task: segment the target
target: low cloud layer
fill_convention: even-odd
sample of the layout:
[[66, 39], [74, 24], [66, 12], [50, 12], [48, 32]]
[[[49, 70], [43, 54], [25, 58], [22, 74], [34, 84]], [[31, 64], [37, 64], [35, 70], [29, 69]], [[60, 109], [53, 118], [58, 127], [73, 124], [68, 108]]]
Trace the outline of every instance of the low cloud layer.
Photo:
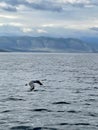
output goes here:
[[90, 28], [90, 29], [94, 31], [98, 31], [98, 27], [94, 27]]

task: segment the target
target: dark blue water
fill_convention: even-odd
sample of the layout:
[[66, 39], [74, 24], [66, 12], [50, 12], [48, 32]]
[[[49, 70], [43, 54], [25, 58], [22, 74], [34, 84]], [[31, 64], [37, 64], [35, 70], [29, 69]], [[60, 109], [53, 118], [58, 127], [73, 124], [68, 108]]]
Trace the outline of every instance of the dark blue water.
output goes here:
[[[49, 54], [15, 53], [0, 53], [0, 130], [98, 130], [98, 54]], [[36, 85], [35, 91], [29, 92], [29, 86], [24, 85], [30, 81], [36, 79], [40, 80], [44, 85], [42, 86]]]

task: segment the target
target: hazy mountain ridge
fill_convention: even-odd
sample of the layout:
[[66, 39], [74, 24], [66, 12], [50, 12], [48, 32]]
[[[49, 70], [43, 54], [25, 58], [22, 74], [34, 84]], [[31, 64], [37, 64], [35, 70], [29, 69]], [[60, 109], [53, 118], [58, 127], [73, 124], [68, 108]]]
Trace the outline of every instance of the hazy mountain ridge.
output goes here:
[[16, 36], [11, 37], [5, 36], [1, 36], [0, 39], [0, 50], [5, 51], [10, 51], [15, 52], [13, 51], [26, 52], [97, 52], [98, 50], [98, 46], [94, 48], [95, 47], [91, 45], [93, 44], [89, 44], [85, 42], [84, 42], [81, 40], [74, 38], [57, 38], [41, 37], [34, 37], [24, 36], [14, 37]]

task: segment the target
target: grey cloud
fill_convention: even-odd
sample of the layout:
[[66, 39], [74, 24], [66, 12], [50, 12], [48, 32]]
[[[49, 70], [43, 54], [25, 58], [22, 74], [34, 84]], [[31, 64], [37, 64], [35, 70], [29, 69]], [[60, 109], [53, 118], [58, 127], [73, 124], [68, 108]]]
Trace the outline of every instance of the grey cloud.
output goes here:
[[2, 7], [3, 10], [11, 12], [16, 12], [17, 11], [16, 7], [6, 6], [8, 7]]
[[27, 0], [0, 0], [0, 2], [4, 2], [10, 5], [17, 6], [15, 5], [25, 4], [25, 1]]
[[81, 8], [89, 6], [98, 6], [98, 1], [94, 0], [89, 0], [89, 2], [78, 2], [74, 1], [73, 3], [69, 1], [68, 3], [68, 1], [66, 2], [65, 3], [59, 0], [59, 3], [58, 1], [50, 0], [38, 0], [30, 2], [26, 0], [1, 0], [0, 2], [4, 2], [8, 4], [8, 7], [4, 8], [2, 8], [3, 10], [10, 11], [17, 11], [17, 7], [20, 5], [23, 5], [29, 8], [39, 10], [53, 11], [60, 12], [65, 10], [66, 8], [66, 6], [70, 6], [77, 7]]
[[85, 1], [87, 0], [83, 1], [81, 0], [81, 1], [67, 2], [66, 1], [66, 5], [72, 6], [75, 7], [84, 8], [89, 7], [93, 7], [98, 6], [98, 1], [94, 0], [96, 1], [92, 0], [89, 0]]
[[60, 7], [60, 6], [47, 1], [47, 2], [44, 1], [43, 3], [42, 1], [39, 3], [35, 3], [29, 4], [28, 2], [28, 6], [35, 9], [42, 10], [55, 11], [59, 12], [62, 11], [62, 7]]
[[92, 29], [90, 30], [98, 31], [98, 27], [93, 27], [89, 29]]
[[[16, 12], [17, 11], [17, 7], [20, 5], [25, 5], [26, 4], [25, 0], [24, 1], [22, 0], [0, 0], [1, 5], [0, 8], [3, 10], [7, 11]], [[7, 6], [3, 6], [4, 2], [6, 5]]]
[[[40, 0], [42, 1], [36, 1], [35, 3], [35, 1], [31, 3], [27, 2], [29, 1], [23, 0], [1, 0], [1, 2], [4, 2], [8, 4], [8, 7], [4, 8], [1, 9], [5, 10], [10, 11], [14, 11], [18, 10], [16, 9], [19, 5], [23, 5], [29, 8], [33, 9], [42, 10], [51, 11], [55, 11], [59, 12], [62, 11], [62, 7], [59, 5], [58, 5], [55, 3], [48, 1]], [[13, 6], [13, 8], [9, 7], [12, 6]]]
[[10, 0], [1, 0], [0, 3], [0, 9], [11, 12], [16, 12], [17, 10], [15, 5], [14, 7]]

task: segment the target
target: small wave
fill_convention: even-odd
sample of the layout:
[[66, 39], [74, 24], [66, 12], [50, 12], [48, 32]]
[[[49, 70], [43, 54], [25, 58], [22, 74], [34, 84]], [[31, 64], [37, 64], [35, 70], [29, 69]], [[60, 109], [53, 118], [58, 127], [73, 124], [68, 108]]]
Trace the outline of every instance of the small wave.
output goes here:
[[60, 110], [56, 112], [65, 112], [65, 110], [63, 111], [64, 110]]
[[66, 81], [64, 80], [59, 80], [60, 83], [61, 81], [61, 83]]
[[87, 81], [89, 82], [85, 81], [83, 82], [86, 84], [88, 84], [93, 85], [97, 83], [95, 82], [91, 81], [93, 82]]
[[[47, 90], [45, 90], [34, 90], [34, 92], [43, 92]], [[33, 91], [29, 91], [27, 92], [31, 92]]]
[[69, 125], [71, 124], [67, 123], [59, 123], [58, 125], [62, 126]]
[[94, 117], [98, 117], [98, 113], [92, 113], [90, 112], [89, 111], [88, 116]]
[[75, 93], [83, 93], [79, 90], [76, 90]]
[[81, 111], [70, 110], [66, 112], [70, 113], [79, 113]]
[[71, 104], [71, 103], [63, 101], [59, 102], [54, 102], [51, 104]]
[[6, 124], [4, 123], [6, 122], [0, 121], [1, 126], [2, 124]]
[[98, 94], [87, 94], [90, 96], [94, 97], [98, 96]]
[[84, 101], [91, 102], [95, 102], [97, 100], [93, 98], [91, 98]]
[[43, 79], [40, 81], [47, 81], [47, 79]]
[[92, 105], [90, 103], [86, 103], [83, 105], [88, 105], [86, 106]]
[[8, 113], [13, 111], [10, 110], [5, 110], [0, 113]]
[[76, 73], [80, 72], [76, 69], [71, 69], [73, 70], [68, 70], [65, 72], [69, 72], [73, 73], [74, 72]]
[[87, 126], [91, 124], [88, 123], [76, 123], [72, 125], [80, 125], [78, 126], [82, 125], [83, 126]]
[[34, 109], [30, 111], [41, 112], [51, 112], [53, 111], [46, 109], [43, 108], [39, 109]]
[[94, 89], [98, 89], [98, 87], [94, 87]]
[[33, 130], [33, 128], [29, 126], [15, 126], [11, 128], [9, 129], [11, 130]]
[[33, 128], [33, 130], [58, 130], [56, 128], [52, 128], [44, 127], [35, 127], [37, 128]]
[[21, 98], [10, 97], [5, 99], [3, 100], [5, 101], [25, 101], [25, 100]]
[[44, 127], [37, 127], [33, 128], [30, 126], [16, 126], [9, 129], [12, 130], [58, 130], [56, 128], [52, 128]]
[[92, 124], [86, 123], [60, 123], [58, 124], [54, 124], [58, 126], [60, 125], [61, 126], [66, 126], [67, 125], [72, 126], [76, 125], [83, 126], [88, 126]]

